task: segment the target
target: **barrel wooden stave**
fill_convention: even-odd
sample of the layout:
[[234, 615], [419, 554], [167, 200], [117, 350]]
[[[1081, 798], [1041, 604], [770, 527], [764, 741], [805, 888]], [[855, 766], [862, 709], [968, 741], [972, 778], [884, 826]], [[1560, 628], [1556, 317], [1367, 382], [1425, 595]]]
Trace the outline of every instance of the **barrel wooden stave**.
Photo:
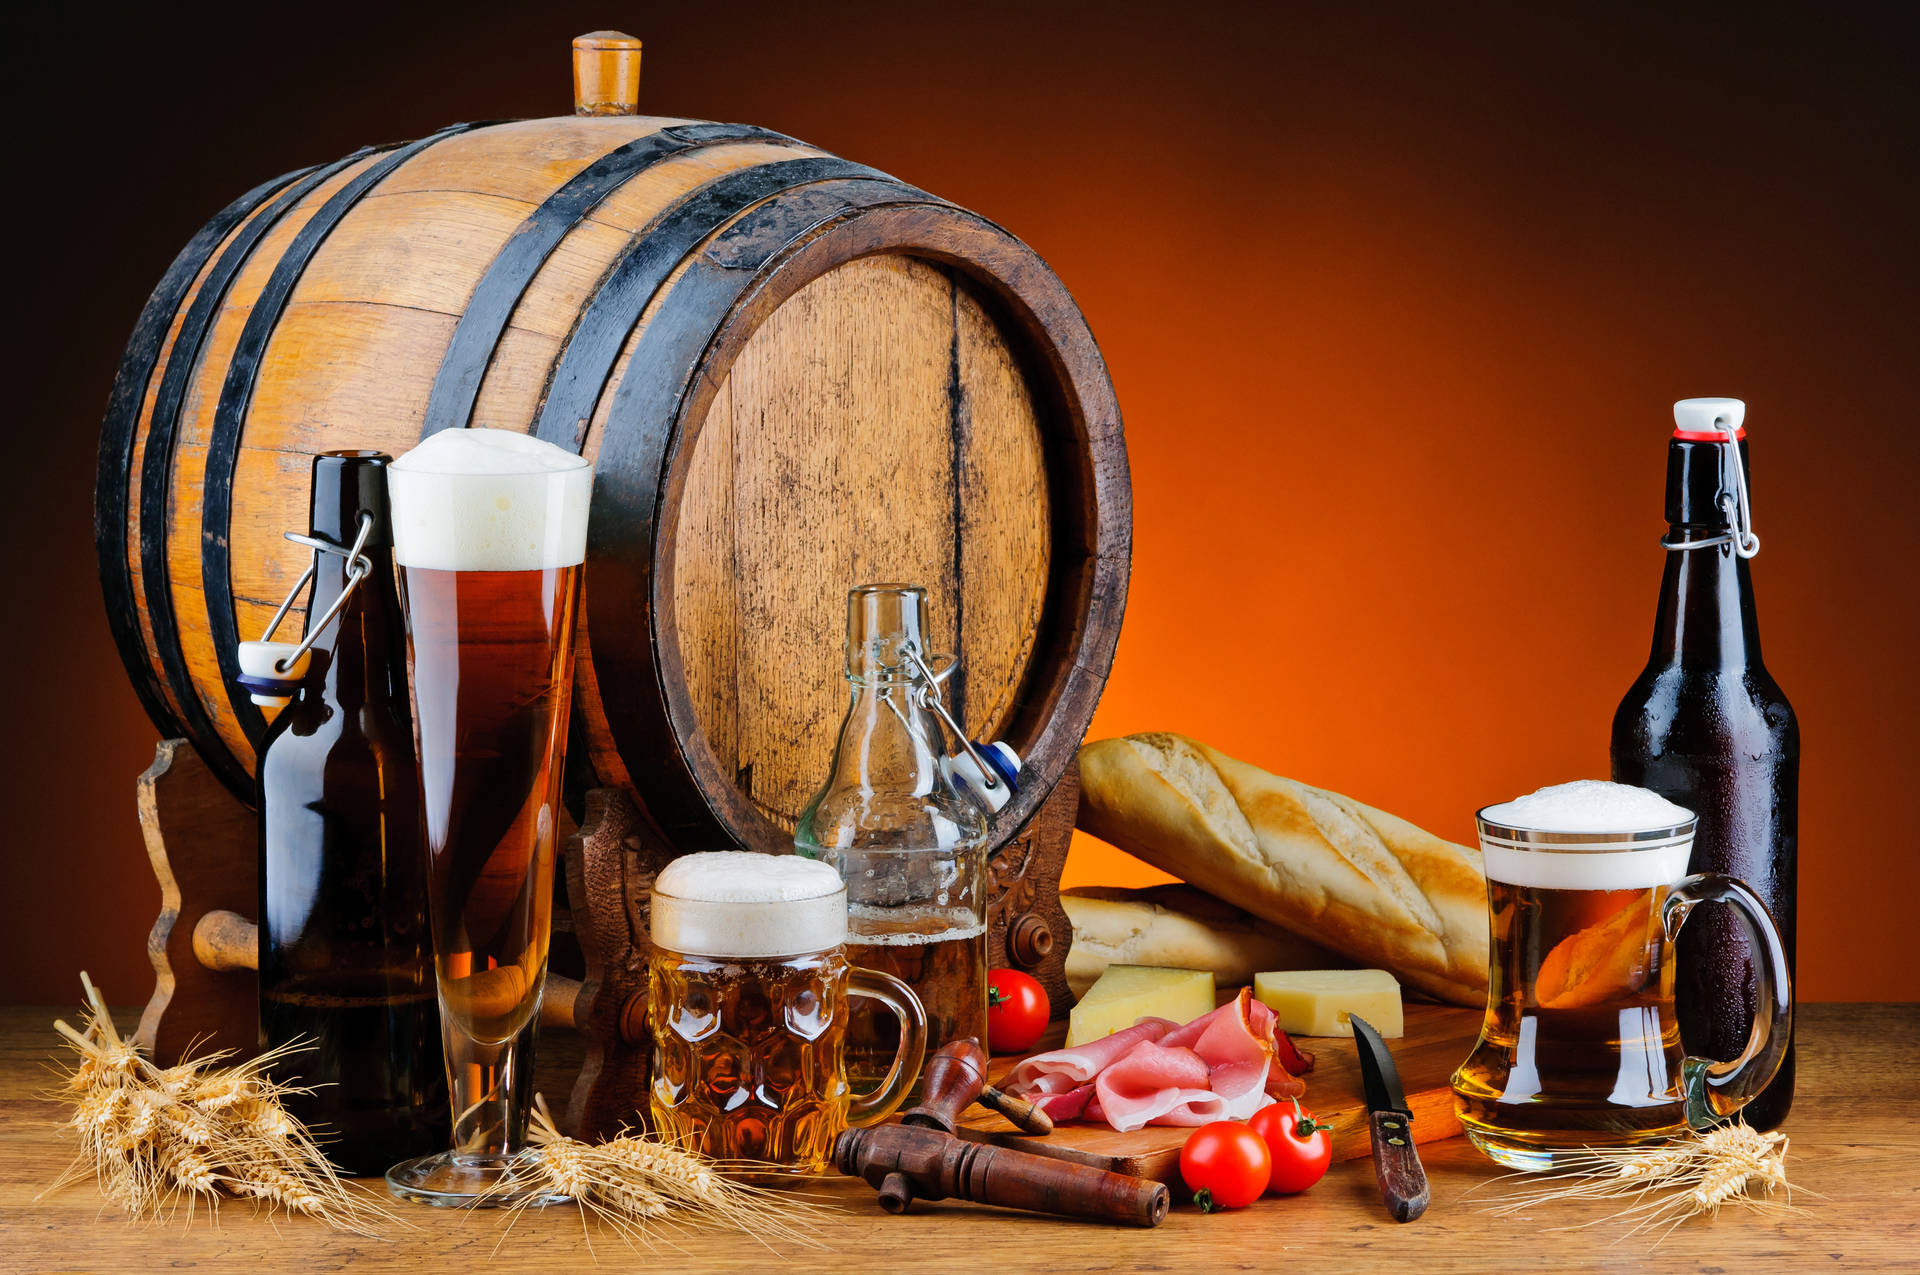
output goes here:
[[[676, 541], [673, 612], [694, 724], [722, 770], [743, 776], [751, 803], [786, 832], [825, 771], [817, 750], [793, 743], [836, 723], [847, 696], [839, 634], [844, 630], [844, 596], [818, 582], [902, 579], [925, 583], [936, 601], [930, 641], [965, 660], [952, 697], [957, 714], [985, 736], [1004, 727], [1039, 621], [1048, 569], [1048, 506], [1041, 438], [1033, 407], [976, 299], [944, 269], [910, 257], [871, 257], [847, 264], [803, 288], [757, 330], [733, 364], [692, 450]], [[841, 523], [795, 522], [787, 510], [844, 505], [851, 516]], [[911, 347], [950, 352], [945, 360], [907, 364], [885, 354], [903, 340]], [[751, 429], [735, 436], [736, 414], [758, 410]]]
[[[957, 624], [968, 674], [957, 690], [966, 721], [983, 737], [1007, 727], [1039, 734], [1051, 709], [1089, 716], [1124, 594], [1127, 509], [1117, 410], [1083, 322], [1043, 265], [1038, 310], [1010, 322], [1008, 296], [968, 255], [874, 241], [808, 265], [809, 244], [846, 235], [840, 221], [907, 226], [882, 208], [838, 210], [830, 190], [853, 190], [869, 203], [931, 204], [931, 196], [859, 178], [808, 197], [830, 216], [770, 259], [707, 345], [661, 466], [659, 591], [600, 612], [616, 643], [629, 646], [634, 625], [661, 632], [666, 686], [628, 679], [611, 688], [594, 656], [592, 567], [576, 704], [599, 779], [635, 787], [657, 807], [687, 800], [628, 769], [601, 695], [657, 695], [675, 748], [699, 753], [691, 791], [736, 786], [706, 826], [713, 837], [774, 847], [824, 770], [846, 690], [839, 676], [845, 587], [893, 575], [933, 587], [937, 644], [951, 650]], [[228, 560], [234, 621], [243, 637], [257, 634], [306, 563], [280, 536], [303, 525], [310, 452], [349, 445], [402, 452], [418, 440], [443, 358], [479, 281], [546, 198], [609, 152], [681, 120], [531, 120], [444, 137], [406, 160], [348, 210], [305, 268], [267, 342], [234, 455]], [[470, 424], [528, 430], [584, 308], [630, 243], [676, 202], [753, 166], [826, 157], [796, 141], [719, 140], [662, 158], [630, 177], [566, 231], [513, 305], [474, 398]], [[233, 350], [267, 279], [306, 221], [380, 155], [351, 162], [278, 216], [237, 274], [204, 333], [176, 425], [167, 513], [167, 588], [196, 702], [240, 768], [253, 759], [208, 633], [201, 499], [214, 420]], [[724, 220], [672, 268], [626, 338], [587, 424], [582, 451], [598, 457], [634, 355], [687, 276], [773, 196]], [[140, 482], [157, 390], [194, 297], [221, 255], [216, 251], [175, 313], [132, 440], [127, 539], [141, 648], [158, 663], [138, 551]], [[990, 224], [971, 218], [965, 230], [1031, 271], [1038, 261]], [[1034, 349], [1033, 328], [1058, 328], [1084, 385], [1069, 385], [1058, 342]], [[1087, 618], [1049, 616], [1061, 604], [1090, 610], [1089, 631], [1062, 645], [1058, 632]], [[1056, 761], [1044, 757], [1036, 778], [1049, 785]], [[1063, 456], [1097, 443], [1105, 458]]]

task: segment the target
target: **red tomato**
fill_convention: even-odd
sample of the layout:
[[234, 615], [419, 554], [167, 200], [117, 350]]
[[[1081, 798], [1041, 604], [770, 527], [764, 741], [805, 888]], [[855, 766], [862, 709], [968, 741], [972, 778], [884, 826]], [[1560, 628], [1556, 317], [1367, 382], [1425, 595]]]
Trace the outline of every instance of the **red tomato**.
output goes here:
[[1032, 976], [1010, 969], [994, 969], [989, 972], [987, 1024], [990, 1050], [996, 1053], [1018, 1053], [1031, 1049], [1046, 1029], [1050, 1016], [1049, 1000], [1043, 987]]
[[1271, 1152], [1270, 1191], [1289, 1194], [1306, 1190], [1324, 1177], [1331, 1163], [1332, 1145], [1328, 1125], [1314, 1121], [1310, 1114], [1303, 1112], [1296, 1098], [1290, 1109], [1276, 1102], [1256, 1113], [1248, 1122], [1250, 1128], [1262, 1137]]
[[1219, 1121], [1202, 1126], [1191, 1135], [1183, 1147], [1180, 1158], [1180, 1173], [1204, 1212], [1244, 1207], [1260, 1197], [1271, 1178], [1272, 1157], [1265, 1140], [1246, 1125], [1231, 1121]]

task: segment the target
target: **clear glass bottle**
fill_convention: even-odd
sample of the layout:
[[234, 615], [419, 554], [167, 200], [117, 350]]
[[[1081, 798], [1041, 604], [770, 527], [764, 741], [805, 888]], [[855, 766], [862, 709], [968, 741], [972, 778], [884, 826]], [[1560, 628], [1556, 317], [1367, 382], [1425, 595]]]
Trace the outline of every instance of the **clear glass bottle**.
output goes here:
[[[881, 584], [858, 587], [849, 593], [846, 674], [852, 693], [828, 779], [799, 817], [795, 838], [796, 852], [834, 864], [848, 884], [850, 962], [896, 976], [915, 990], [926, 1009], [929, 1053], [953, 1039], [972, 1036], [985, 1044], [987, 951], [987, 819], [981, 808], [954, 788], [943, 766], [947, 753], [941, 722], [925, 703], [923, 667], [944, 678], [953, 661], [935, 661], [926, 644], [926, 590], [915, 585]], [[848, 1027], [848, 1066], [858, 1088], [878, 1087], [896, 1055], [898, 1024], [891, 1012], [860, 1002]]]

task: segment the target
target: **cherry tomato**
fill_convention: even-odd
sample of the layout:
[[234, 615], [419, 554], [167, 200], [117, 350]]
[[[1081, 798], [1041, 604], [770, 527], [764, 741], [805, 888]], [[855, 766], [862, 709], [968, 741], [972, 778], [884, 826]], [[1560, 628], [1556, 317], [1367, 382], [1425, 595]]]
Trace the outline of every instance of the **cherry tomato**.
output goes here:
[[1290, 1194], [1306, 1190], [1324, 1177], [1331, 1163], [1332, 1145], [1328, 1125], [1313, 1120], [1310, 1114], [1303, 1111], [1296, 1098], [1289, 1109], [1278, 1101], [1262, 1109], [1249, 1120], [1249, 1127], [1263, 1138], [1271, 1152], [1271, 1174], [1268, 1189], [1276, 1193]]
[[990, 1049], [996, 1053], [1018, 1053], [1031, 1049], [1046, 1029], [1050, 1016], [1049, 999], [1043, 987], [1032, 976], [1010, 969], [994, 969], [989, 972], [987, 1025]]
[[1204, 1212], [1244, 1207], [1260, 1197], [1271, 1178], [1272, 1156], [1264, 1138], [1243, 1123], [1220, 1121], [1202, 1126], [1191, 1135], [1183, 1147], [1180, 1158], [1180, 1173]]

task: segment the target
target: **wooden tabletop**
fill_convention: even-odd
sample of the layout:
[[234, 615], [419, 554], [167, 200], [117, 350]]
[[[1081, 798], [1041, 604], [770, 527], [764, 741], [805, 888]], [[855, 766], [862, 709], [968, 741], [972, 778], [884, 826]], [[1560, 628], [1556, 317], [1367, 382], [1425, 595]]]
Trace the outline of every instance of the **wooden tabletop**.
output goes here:
[[304, 1220], [268, 1221], [240, 1203], [222, 1207], [217, 1225], [130, 1227], [86, 1185], [34, 1200], [73, 1156], [59, 1105], [42, 1097], [59, 1043], [50, 1026], [55, 1010], [0, 1009], [0, 1270], [293, 1270], [305, 1275], [347, 1269], [445, 1275], [468, 1271], [578, 1271], [597, 1263], [604, 1268], [702, 1272], [778, 1268], [793, 1272], [1076, 1272], [1151, 1268], [1196, 1273], [1247, 1268], [1273, 1273], [1400, 1268], [1426, 1275], [1503, 1269], [1663, 1271], [1912, 1270], [1920, 1259], [1920, 1005], [1810, 1005], [1799, 1009], [1799, 1094], [1786, 1130], [1792, 1137], [1789, 1174], [1807, 1193], [1797, 1214], [1766, 1219], [1735, 1210], [1682, 1227], [1657, 1250], [1607, 1229], [1564, 1230], [1602, 1215], [1599, 1206], [1559, 1205], [1525, 1218], [1489, 1217], [1467, 1193], [1496, 1172], [1460, 1138], [1421, 1148], [1433, 1186], [1431, 1211], [1413, 1224], [1396, 1225], [1383, 1212], [1368, 1159], [1343, 1163], [1306, 1196], [1266, 1199], [1240, 1212], [1206, 1215], [1183, 1205], [1154, 1231], [1104, 1227], [958, 1204], [917, 1205], [905, 1217], [883, 1215], [863, 1185], [836, 1178], [818, 1189], [847, 1210], [819, 1228], [822, 1250], [784, 1249], [777, 1259], [748, 1239], [714, 1233], [651, 1256], [635, 1253], [607, 1231], [588, 1229], [570, 1206], [524, 1215], [504, 1241], [496, 1215], [408, 1208], [420, 1230], [383, 1241], [336, 1235]]

